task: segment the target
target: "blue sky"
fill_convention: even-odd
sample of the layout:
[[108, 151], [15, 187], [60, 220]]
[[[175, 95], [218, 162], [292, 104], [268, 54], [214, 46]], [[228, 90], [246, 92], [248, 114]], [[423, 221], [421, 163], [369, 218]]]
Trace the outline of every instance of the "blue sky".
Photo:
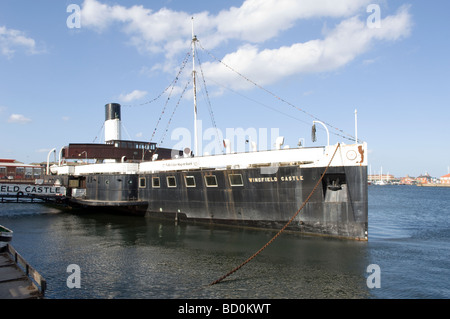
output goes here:
[[[421, 1], [317, 0], [150, 1], [96, 0], [61, 1], [1, 0], [0, 5], [0, 135], [0, 158], [13, 158], [27, 163], [46, 161], [49, 150], [73, 143], [103, 142], [104, 105], [111, 102], [122, 103], [123, 139], [150, 141], [156, 127], [153, 140], [167, 147], [180, 146], [176, 132], [193, 131], [192, 90], [188, 90], [176, 108], [183, 87], [189, 79], [192, 66], [190, 59], [179, 79], [159, 124], [157, 125], [167, 99], [167, 94], [150, 104], [174, 79], [190, 47], [192, 17], [201, 46], [197, 49], [208, 91], [201, 88], [202, 81], [199, 77], [199, 114], [204, 132], [213, 127], [207, 102], [209, 98], [217, 130], [225, 134], [229, 128], [256, 129], [259, 146], [270, 143], [272, 132], [285, 136], [285, 144], [295, 146], [301, 137], [307, 146], [327, 144], [325, 132], [318, 129], [318, 141], [313, 144], [309, 136], [314, 117], [330, 125], [330, 143], [352, 143], [338, 129], [354, 137], [354, 110], [358, 109], [358, 138], [368, 143], [371, 173], [390, 173], [396, 176], [417, 176], [426, 172], [438, 177], [446, 174], [450, 165], [449, 100], [450, 45], [448, 40], [450, 3], [444, 0]], [[236, 75], [211, 57], [208, 52], [288, 103], [283, 102]], [[71, 23], [78, 21], [67, 10], [71, 3], [80, 7], [80, 27]], [[204, 136], [203, 146], [210, 143], [209, 136]]]

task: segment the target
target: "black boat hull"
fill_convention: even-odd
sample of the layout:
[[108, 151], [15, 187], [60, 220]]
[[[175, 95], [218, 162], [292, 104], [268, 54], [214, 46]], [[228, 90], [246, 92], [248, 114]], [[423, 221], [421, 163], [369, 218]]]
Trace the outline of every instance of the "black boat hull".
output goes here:
[[281, 229], [304, 204], [303, 208], [286, 230], [304, 233], [350, 239], [368, 240], [368, 213], [367, 166], [352, 166], [330, 167], [320, 183], [320, 179], [326, 167], [301, 167], [297, 165], [268, 168], [258, 168], [215, 170], [198, 170], [170, 172], [160, 172], [152, 174], [96, 174], [87, 176], [85, 180], [86, 194], [82, 199], [72, 199], [73, 203], [89, 206], [104, 207], [136, 213], [144, 213], [150, 216], [227, 225], [275, 229]]

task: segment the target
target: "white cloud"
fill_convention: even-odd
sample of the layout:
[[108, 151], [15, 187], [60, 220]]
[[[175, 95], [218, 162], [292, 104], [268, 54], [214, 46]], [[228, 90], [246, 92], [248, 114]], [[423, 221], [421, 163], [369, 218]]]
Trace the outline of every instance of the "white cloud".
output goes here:
[[[233, 7], [227, 10], [223, 10], [214, 16], [207, 12], [194, 13], [196, 29], [201, 30], [201, 37], [210, 48], [218, 45], [224, 41], [235, 39], [256, 43], [265, 41], [276, 36], [282, 31], [291, 28], [297, 20], [318, 17], [345, 17], [354, 14], [369, 4], [371, 0], [274, 0], [246, 0], [239, 8]], [[191, 32], [191, 14], [184, 12], [178, 12], [165, 8], [155, 11], [145, 8], [141, 5], [135, 5], [129, 8], [119, 5], [111, 5], [104, 4], [97, 0], [84, 0], [81, 11], [82, 27], [92, 28], [100, 32], [105, 30], [114, 23], [123, 23], [123, 31], [130, 36], [130, 43], [135, 45], [141, 50], [153, 52], [164, 52], [169, 55], [189, 47]]]
[[0, 53], [6, 57], [11, 58], [14, 54], [16, 49], [20, 48], [24, 49], [28, 53], [33, 54], [37, 53], [35, 40], [26, 36], [24, 32], [17, 30], [12, 29], [8, 29], [4, 26], [0, 26]]
[[146, 91], [134, 90], [134, 91], [128, 94], [121, 94], [119, 97], [120, 100], [124, 102], [129, 102], [143, 98], [147, 93]]
[[[363, 53], [369, 50], [375, 40], [396, 40], [409, 35], [411, 28], [411, 18], [406, 7], [402, 7], [395, 15], [387, 17], [381, 21], [381, 28], [368, 28], [365, 20], [361, 20], [356, 16], [344, 20], [333, 29], [327, 32], [324, 39], [317, 39], [282, 47], [275, 49], [265, 49], [261, 50], [255, 45], [244, 45], [236, 51], [225, 56], [222, 61], [252, 79], [256, 79], [260, 85], [273, 83], [285, 77], [297, 74], [324, 72], [335, 70], [347, 64]], [[203, 63], [203, 69], [207, 77], [217, 82], [228, 83], [235, 88], [244, 88], [253, 86], [247, 81], [236, 81], [235, 77], [218, 62]]]
[[28, 124], [27, 123], [31, 122], [31, 119], [28, 118], [23, 115], [19, 114], [11, 114], [11, 115], [8, 120], [9, 123]]
[[[370, 0], [348, 0], [344, 1], [326, 0], [246, 0], [239, 8], [233, 7], [228, 10], [221, 11], [216, 18], [217, 30], [227, 38], [235, 38], [251, 42], [261, 42], [276, 36], [282, 31], [291, 28], [297, 20], [318, 17], [345, 17], [353, 14], [370, 3]], [[233, 23], [238, 20], [240, 23]]]
[[[382, 15], [381, 28], [370, 28], [367, 24], [367, 7], [373, 0], [245, 0], [240, 7], [233, 7], [223, 10], [215, 15], [206, 12], [194, 13], [196, 30], [201, 30], [201, 42], [208, 50], [235, 39], [238, 47], [228, 46], [234, 50], [220, 59], [251, 79], [257, 79], [261, 85], [275, 82], [285, 77], [297, 74], [332, 71], [346, 65], [357, 57], [369, 50], [375, 41], [395, 41], [410, 34], [412, 19], [407, 6], [401, 7], [395, 15]], [[124, 33], [128, 35], [130, 44], [135, 45], [140, 52], [163, 53], [167, 59], [160, 69], [165, 71], [172, 70], [173, 62], [171, 58], [180, 52], [185, 53], [189, 48], [191, 32], [191, 15], [185, 12], [179, 12], [165, 8], [155, 11], [137, 5], [130, 7], [103, 4], [98, 0], [85, 0], [82, 7], [82, 26], [95, 29], [101, 32], [114, 24], [120, 24]], [[278, 36], [284, 31], [294, 26], [297, 21], [311, 18], [332, 18], [338, 21], [336, 26], [326, 28], [321, 38], [271, 49], [261, 49], [263, 42]], [[232, 84], [232, 88], [243, 88], [243, 83], [216, 62], [203, 63], [206, 76], [224, 84]], [[135, 99], [131, 94], [123, 96], [124, 100]], [[249, 87], [247, 82], [244, 87]]]
[[365, 65], [370, 65], [376, 62], [378, 60], [376, 59], [367, 59], [363, 60], [362, 64]]
[[130, 43], [134, 45], [141, 51], [155, 53], [160, 52], [164, 52], [168, 55], [178, 52], [182, 46], [184, 50], [189, 47], [190, 39], [189, 35], [190, 29], [190, 15], [187, 13], [174, 11], [169, 9], [163, 8], [156, 12], [145, 8], [141, 5], [135, 5], [129, 8], [118, 5], [109, 6], [96, 0], [85, 0], [82, 6], [81, 15], [82, 27], [92, 28], [100, 32], [104, 31], [108, 27], [112, 24], [118, 22], [124, 25], [123, 31], [130, 36]]

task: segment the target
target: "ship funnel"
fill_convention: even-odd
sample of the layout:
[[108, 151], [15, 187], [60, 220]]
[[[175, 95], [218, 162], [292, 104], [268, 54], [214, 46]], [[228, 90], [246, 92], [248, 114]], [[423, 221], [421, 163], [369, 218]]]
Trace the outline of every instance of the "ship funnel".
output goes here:
[[121, 125], [121, 105], [116, 103], [110, 103], [105, 105], [105, 142], [107, 143], [112, 141], [121, 139], [121, 133], [120, 129]]

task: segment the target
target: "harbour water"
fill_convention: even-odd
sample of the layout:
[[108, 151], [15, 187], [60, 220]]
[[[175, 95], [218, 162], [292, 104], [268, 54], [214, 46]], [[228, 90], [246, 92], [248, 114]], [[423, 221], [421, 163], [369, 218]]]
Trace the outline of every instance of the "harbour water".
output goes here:
[[[260, 299], [336, 298], [389, 299], [446, 299], [450, 297], [450, 188], [428, 188], [409, 186], [369, 186], [369, 242], [361, 242], [283, 234], [252, 261], [217, 285], [208, 285], [240, 264], [257, 251], [272, 238], [275, 232], [203, 225], [179, 224], [140, 217], [94, 213], [81, 213], [38, 204], [0, 203], [0, 223], [14, 231], [13, 246], [47, 279], [46, 297], [50, 299], [204, 299], [241, 298]], [[379, 271], [368, 270], [369, 265], [378, 265]], [[379, 288], [368, 285], [367, 281], [380, 283]], [[78, 265], [79, 272], [74, 271], [72, 265]]]

